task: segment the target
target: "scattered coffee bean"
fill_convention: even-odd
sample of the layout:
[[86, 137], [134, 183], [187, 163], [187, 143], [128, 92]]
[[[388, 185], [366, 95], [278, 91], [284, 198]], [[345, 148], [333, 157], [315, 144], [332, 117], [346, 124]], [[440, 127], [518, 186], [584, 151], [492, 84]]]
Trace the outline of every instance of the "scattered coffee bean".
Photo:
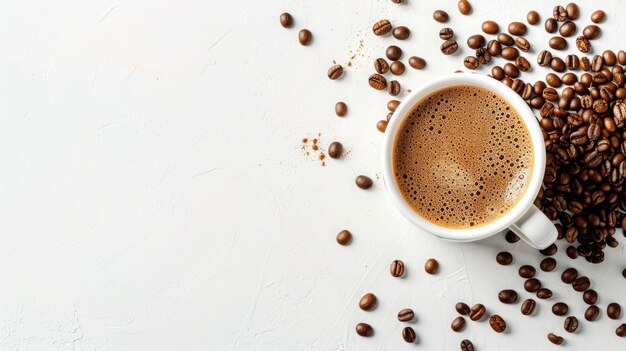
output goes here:
[[443, 54], [447, 55], [451, 55], [455, 53], [458, 49], [458, 45], [456, 41], [454, 40], [447, 40], [441, 44], [440, 49]]
[[[395, 80], [391, 80], [387, 86], [387, 90], [388, 92], [391, 96], [395, 96], [399, 95], [401, 91], [401, 87], [399, 82]], [[394, 74], [398, 74], [398, 72], [394, 73]]]
[[355, 180], [355, 184], [360, 188], [365, 190], [371, 188], [373, 184], [373, 183], [372, 179], [364, 175], [358, 175]]
[[506, 46], [510, 46], [514, 44], [514, 39], [509, 35], [505, 33], [499, 33], [497, 37], [497, 41], [501, 43], [502, 45]]
[[374, 62], [374, 67], [377, 73], [382, 74], [384, 74], [388, 72], [389, 70], [389, 66], [387, 62], [384, 58], [377, 58]]
[[518, 272], [521, 278], [531, 278], [535, 276], [536, 271], [534, 267], [529, 265], [524, 265], [519, 268]]
[[376, 125], [377, 130], [378, 130], [382, 133], [384, 133], [388, 124], [388, 121], [384, 120], [379, 120]]
[[386, 49], [386, 56], [389, 60], [394, 61], [395, 61], [399, 60], [402, 56], [402, 51], [398, 46], [392, 45]]
[[527, 17], [527, 22], [531, 25], [535, 25], [539, 23], [540, 19], [539, 13], [537, 11], [531, 10], [533, 11], [528, 12]]
[[534, 312], [536, 308], [536, 301], [532, 299], [527, 299], [522, 303], [521, 308], [521, 313], [524, 315], [532, 315]]
[[430, 258], [432, 259], [428, 259], [425, 263], [424, 268], [427, 273], [432, 275], [437, 273], [439, 264], [437, 260]]
[[289, 28], [293, 26], [293, 19], [291, 15], [289, 13], [285, 12], [280, 15], [280, 24], [285, 28]]
[[410, 34], [410, 29], [405, 26], [399, 26], [395, 28], [394, 28], [392, 32], [393, 37], [399, 40], [405, 40], [409, 38]]
[[519, 55], [519, 52], [517, 48], [513, 47], [506, 47], [502, 49], [501, 56], [505, 59], [511, 61], [515, 60]]
[[581, 292], [586, 290], [590, 288], [591, 284], [587, 276], [583, 276], [576, 278], [572, 283], [572, 285], [575, 291], [577, 291]]
[[560, 6], [555, 6], [553, 10], [553, 18], [558, 22], [563, 22], [568, 19], [566, 9], [562, 6], [558, 5]]
[[413, 320], [414, 316], [415, 316], [413, 310], [409, 308], [405, 308], [398, 312], [398, 320], [403, 322], [407, 322]]
[[489, 323], [491, 327], [495, 332], [499, 333], [503, 332], [506, 328], [506, 322], [498, 315], [492, 315], [489, 319]]
[[489, 34], [496, 35], [499, 31], [499, 25], [494, 21], [489, 20], [483, 22], [481, 27], [484, 33]]
[[508, 231], [505, 236], [505, 240], [510, 243], [515, 243], [519, 241], [520, 239], [521, 238], [511, 231]]
[[522, 37], [519, 37], [515, 39], [515, 43], [518, 48], [522, 51], [524, 52], [528, 52], [530, 50], [531, 46], [529, 42], [526, 38]]
[[587, 308], [584, 314], [585, 319], [588, 321], [595, 321], [599, 315], [600, 311], [599, 307], [592, 305]]
[[499, 41], [495, 40], [490, 40], [487, 45], [487, 49], [490, 55], [493, 56], [497, 56], [501, 54], [502, 48], [502, 47]]
[[387, 85], [387, 81], [386, 80], [382, 75], [378, 74], [374, 74], [369, 77], [368, 81], [370, 86], [375, 89], [378, 90], [383, 90], [385, 89]]
[[486, 309], [484, 305], [480, 304], [476, 304], [470, 309], [469, 314], [469, 318], [473, 321], [477, 321], [481, 319], [485, 314], [486, 313]]
[[331, 66], [328, 71], [327, 73], [328, 77], [332, 80], [336, 80], [342, 77], [344, 70], [342, 66], [338, 64], [334, 64], [336, 65]]
[[455, 306], [455, 310], [458, 311], [456, 312], [462, 315], [467, 315], [470, 311], [470, 309], [468, 305], [462, 302], [458, 302]]
[[337, 243], [341, 245], [345, 245], [349, 244], [352, 238], [352, 233], [347, 230], [342, 230], [337, 234], [336, 239]]
[[387, 104], [387, 109], [391, 112], [395, 112], [395, 111], [400, 104], [400, 101], [398, 100], [389, 100]]
[[569, 316], [565, 319], [564, 324], [564, 328], [568, 333], [572, 333], [576, 331], [578, 328], [579, 323], [576, 317], [572, 316]]
[[412, 328], [408, 326], [402, 329], [402, 336], [405, 342], [409, 343], [413, 343], [416, 339], [416, 334], [413, 328]]
[[622, 276], [626, 279], [626, 267], [622, 272]]
[[578, 275], [578, 271], [574, 268], [568, 268], [562, 272], [561, 279], [564, 283], [569, 284], [573, 282], [577, 279]]
[[384, 35], [388, 33], [392, 30], [392, 26], [389, 20], [385, 19], [382, 19], [374, 24], [373, 27], [373, 31], [375, 35], [380, 36]]
[[575, 20], [579, 18], [579, 10], [578, 6], [574, 3], [569, 3], [566, 7], [567, 18], [571, 20]]
[[454, 37], [454, 33], [453, 29], [449, 28], [442, 28], [439, 33], [439, 37], [443, 40], [448, 40], [453, 38]]
[[598, 299], [598, 295], [596, 291], [591, 289], [589, 290], [584, 291], [583, 296], [583, 301], [588, 304], [591, 305], [597, 304], [596, 303]]
[[568, 305], [562, 302], [556, 302], [552, 307], [552, 311], [554, 315], [561, 316], [566, 315], [569, 311]]
[[478, 60], [480, 64], [486, 64], [490, 62], [491, 62], [491, 55], [488, 50], [488, 49], [481, 47], [476, 50], [476, 57]]
[[527, 28], [525, 24], [521, 22], [511, 22], [508, 26], [508, 32], [512, 35], [518, 36], [522, 36], [526, 34], [527, 30]]
[[598, 11], [593, 12], [591, 16], [591, 21], [594, 23], [600, 23], [604, 22], [606, 18], [606, 14], [605, 12], [601, 10], [596, 10]]
[[405, 70], [405, 65], [401, 62], [399, 61], [395, 61], [391, 63], [390, 68], [391, 73], [395, 75], [400, 75], [404, 74]]
[[578, 252], [574, 246], [568, 246], [566, 250], [566, 253], [568, 257], [572, 259], [576, 259], [578, 256]]
[[300, 44], [304, 46], [308, 46], [311, 42], [313, 37], [311, 32], [307, 29], [303, 29], [299, 31], [298, 37]]
[[444, 23], [448, 21], [449, 18], [448, 13], [442, 10], [435, 10], [433, 14], [433, 19], [436, 21], [440, 23]]
[[359, 304], [359, 306], [362, 310], [367, 311], [371, 310], [376, 305], [377, 301], [377, 300], [376, 296], [372, 293], [367, 293], [360, 299]]
[[529, 278], [531, 279], [527, 279], [524, 283], [524, 289], [528, 292], [535, 292], [541, 288], [541, 284], [539, 280], [535, 278]]
[[461, 351], [473, 351], [475, 350], [473, 345], [471, 341], [466, 339], [465, 339], [461, 341], [460, 346]]
[[563, 37], [569, 37], [575, 33], [576, 33], [577, 28], [574, 22], [570, 21], [567, 21], [563, 23], [559, 29], [559, 34]]
[[607, 316], [612, 319], [619, 319], [621, 316], [621, 306], [617, 303], [610, 303], [607, 307]]
[[545, 67], [550, 65], [553, 58], [551, 53], [550, 52], [546, 50], [542, 50], [538, 55], [537, 60], [537, 64], [538, 62], [539, 66]]
[[348, 110], [348, 108], [345, 102], [337, 102], [335, 105], [335, 112], [337, 116], [342, 117], [346, 115]]
[[368, 337], [372, 335], [373, 333], [373, 329], [369, 324], [365, 323], [358, 323], [356, 327], [356, 331], [358, 335], [365, 337]]
[[470, 3], [466, 0], [460, 0], [458, 3], [458, 8], [461, 13], [461, 14], [466, 15], [470, 14], [472, 12], [472, 8]]
[[557, 264], [555, 259], [550, 257], [549, 258], [545, 258], [545, 259], [541, 261], [540, 266], [541, 270], [546, 272], [550, 272], [554, 270], [555, 269]]
[[615, 332], [617, 336], [622, 337], [626, 336], [626, 323], [623, 323], [617, 327]]
[[551, 297], [552, 297], [552, 292], [550, 289], [544, 288], [539, 288], [541, 289], [537, 290], [536, 296], [540, 299], [547, 299]]
[[466, 323], [465, 319], [461, 316], [457, 316], [453, 321], [451, 324], [451, 329], [456, 332], [458, 332], [462, 330], [465, 327]]
[[515, 291], [510, 289], [506, 289], [499, 292], [498, 297], [499, 301], [506, 304], [511, 304], [516, 303], [518, 299], [518, 295]]
[[343, 145], [339, 142], [335, 141], [330, 144], [328, 148], [328, 154], [331, 158], [336, 159], [340, 158], [343, 150]]
[[540, 253], [545, 256], [553, 256], [558, 250], [557, 246], [554, 243], [544, 249], [540, 250]]
[[426, 65], [426, 61], [422, 58], [417, 56], [413, 56], [409, 58], [409, 65], [415, 69], [424, 69]]
[[578, 56], [571, 54], [569, 55], [567, 55], [565, 60], [566, 66], [569, 70], [574, 70], [578, 69], [579, 65], [579, 60]]
[[390, 267], [390, 272], [393, 277], [402, 277], [404, 274], [404, 270], [405, 270], [403, 261], [399, 260], [393, 260]]
[[467, 40], [467, 45], [472, 49], [477, 49], [481, 47], [485, 46], [486, 42], [484, 36], [483, 36], [479, 34], [478, 34], [470, 36]]
[[515, 66], [522, 72], [526, 72], [530, 70], [531, 68], [530, 62], [524, 57], [522, 56], [520, 56], [515, 59]]
[[564, 50], [568, 48], [567, 42], [563, 37], [555, 36], [549, 40], [549, 45], [552, 49], [559, 50]]
[[589, 25], [583, 29], [583, 36], [587, 39], [591, 40], [596, 39], [600, 36], [601, 32], [600, 28], [596, 25]]
[[557, 31], [558, 27], [557, 21], [553, 18], [549, 18], [547, 19], [546, 19], [544, 27], [547, 33], [554, 33]]
[[503, 251], [504, 252], [499, 252], [496, 256], [496, 260], [499, 264], [504, 265], [508, 265], [512, 263], [513, 259], [513, 257], [509, 252]]
[[563, 343], [564, 339], [560, 336], [558, 336], [552, 333], [549, 333], [547, 337], [548, 337], [548, 340], [554, 344], [559, 345], [560, 345]]
[[[588, 39], [583, 36], [579, 36], [576, 40], [576, 45], [579, 51], [583, 53], [588, 53], [591, 49], [591, 45], [588, 40]], [[582, 65], [582, 60], [581, 63]]]
[[617, 57], [615, 53], [613, 51], [609, 50], [605, 50], [602, 54], [602, 56], [604, 60], [605, 65], [610, 66], [614, 66], [617, 62]]

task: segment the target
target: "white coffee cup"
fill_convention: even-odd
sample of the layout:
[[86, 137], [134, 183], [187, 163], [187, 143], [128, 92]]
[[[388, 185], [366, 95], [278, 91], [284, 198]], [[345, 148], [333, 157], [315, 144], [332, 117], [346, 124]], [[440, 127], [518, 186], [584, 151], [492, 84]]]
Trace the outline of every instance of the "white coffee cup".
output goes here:
[[[462, 242], [478, 240], [497, 234], [509, 229], [519, 236], [530, 245], [539, 249], [546, 248], [556, 241], [557, 235], [555, 226], [533, 203], [541, 187], [546, 164], [546, 156], [543, 137], [535, 116], [524, 100], [511, 89], [497, 80], [482, 75], [467, 73], [456, 73], [445, 75], [425, 83], [410, 93], [401, 103], [395, 111], [386, 129], [382, 153], [382, 167], [384, 180], [389, 196], [401, 213], [419, 227], [437, 237], [452, 241]], [[515, 206], [496, 220], [479, 227], [467, 229], [455, 229], [443, 227], [427, 220], [417, 213], [406, 201], [400, 191], [393, 172], [393, 152], [394, 142], [402, 121], [407, 117], [419, 101], [433, 92], [449, 87], [458, 85], [475, 86], [484, 88], [501, 96], [519, 113], [531, 135], [534, 153], [534, 163], [530, 180], [527, 189]]]

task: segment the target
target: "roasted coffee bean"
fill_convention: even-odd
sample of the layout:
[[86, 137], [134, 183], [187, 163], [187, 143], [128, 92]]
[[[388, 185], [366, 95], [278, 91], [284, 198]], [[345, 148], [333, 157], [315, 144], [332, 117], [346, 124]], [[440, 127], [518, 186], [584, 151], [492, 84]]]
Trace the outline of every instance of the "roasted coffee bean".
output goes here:
[[389, 66], [387, 62], [384, 58], [377, 58], [374, 62], [374, 67], [377, 73], [382, 74], [384, 74], [388, 72], [389, 70]]
[[413, 328], [408, 326], [406, 327], [404, 327], [402, 331], [402, 336], [405, 342], [409, 343], [413, 343], [416, 339], [416, 334]]
[[394, 28], [392, 32], [392, 34], [395, 39], [402, 40], [406, 40], [410, 35], [410, 29], [405, 26], [399, 26], [395, 28]]
[[517, 48], [513, 47], [506, 47], [502, 49], [501, 56], [505, 59], [511, 61], [515, 60], [519, 55], [519, 52]]
[[487, 45], [487, 49], [490, 55], [493, 56], [497, 56], [501, 54], [502, 48], [501, 44], [499, 41], [495, 40], [490, 40]]
[[342, 230], [337, 234], [336, 239], [337, 243], [341, 245], [345, 245], [349, 244], [352, 238], [352, 233], [347, 230]]
[[[545, 100], [554, 102], [558, 100], [558, 95], [557, 91], [553, 88], [545, 88], [543, 91], [542, 95]], [[563, 209], [556, 208], [558, 209], [556, 210], [563, 211]]]
[[508, 26], [508, 32], [512, 35], [518, 36], [522, 36], [526, 34], [527, 30], [527, 28], [525, 24], [521, 22], [511, 22]]
[[369, 324], [365, 323], [358, 323], [356, 327], [356, 331], [358, 335], [365, 337], [369, 337], [369, 336], [373, 335], [373, 329]]
[[481, 47], [476, 50], [476, 57], [478, 60], [480, 64], [486, 64], [490, 62], [491, 62], [491, 56], [487, 49]]
[[565, 315], [569, 312], [569, 308], [568, 305], [562, 302], [556, 302], [552, 307], [552, 311], [554, 315], [561, 316]]
[[400, 104], [400, 101], [398, 100], [389, 100], [387, 103], [387, 109], [391, 112], [395, 112], [395, 111]]
[[531, 67], [530, 63], [529, 62], [525, 57], [521, 56], [520, 56], [515, 59], [515, 65], [520, 71], [525, 72], [529, 71]]
[[521, 308], [521, 313], [524, 315], [532, 315], [534, 312], [536, 308], [536, 301], [532, 299], [527, 299], [522, 303]]
[[540, 266], [541, 270], [546, 272], [550, 272], [554, 270], [555, 269], [557, 264], [555, 259], [550, 257], [548, 257], [541, 261]]
[[588, 321], [592, 321], [596, 320], [599, 315], [600, 311], [600, 310], [597, 306], [593, 305], [587, 308], [584, 314], [585, 319]]
[[437, 260], [430, 258], [425, 263], [424, 268], [427, 273], [432, 275], [437, 273], [439, 265]]
[[574, 3], [569, 3], [566, 7], [567, 18], [571, 20], [575, 20], [579, 18], [579, 10], [578, 6]]
[[360, 299], [359, 303], [359, 307], [363, 310], [368, 311], [374, 308], [377, 302], [377, 300], [376, 296], [372, 293], [367, 293]]
[[383, 19], [376, 22], [373, 26], [373, 31], [375, 35], [380, 36], [384, 35], [388, 33], [392, 30], [392, 26], [389, 20], [385, 19]]
[[[576, 45], [579, 51], [583, 53], [588, 53], [591, 49], [591, 45], [587, 38], [583, 36], [579, 36], [576, 40]], [[581, 68], [582, 66], [582, 60], [581, 62]]]
[[560, 336], [558, 336], [553, 333], [549, 333], [547, 337], [549, 341], [553, 343], [553, 344], [560, 345], [563, 343], [564, 339]]
[[[591, 284], [589, 280], [586, 276], [583, 276], [576, 278], [572, 283], [574, 290], [581, 292], [586, 290], [590, 288]], [[579, 253], [580, 255], [580, 250]]]
[[378, 130], [382, 133], [384, 133], [388, 124], [388, 121], [384, 120], [379, 120], [376, 125], [377, 130]]
[[303, 29], [299, 31], [298, 36], [299, 43], [304, 46], [308, 46], [312, 41], [313, 37], [312, 32], [307, 29]]
[[559, 29], [559, 34], [563, 37], [569, 37], [575, 33], [577, 29], [577, 28], [574, 22], [570, 21], [565, 21], [567, 22], [563, 23]]
[[404, 270], [405, 270], [403, 261], [399, 260], [393, 260], [390, 267], [390, 272], [393, 277], [402, 277], [404, 274]]
[[598, 23], [604, 22], [606, 18], [606, 14], [605, 12], [601, 10], [596, 10], [598, 11], [593, 12], [591, 16], [591, 20], [592, 22], [597, 24]]
[[468, 305], [462, 302], [458, 302], [455, 306], [455, 310], [458, 311], [456, 312], [462, 315], [467, 315], [470, 311], [470, 309]]
[[537, 62], [540, 66], [544, 67], [550, 65], [553, 58], [551, 53], [547, 50], [543, 50], [538, 54], [537, 58]]
[[558, 27], [557, 21], [553, 18], [547, 18], [545, 22], [544, 27], [547, 33], [554, 33], [557, 31]]
[[454, 33], [453, 29], [449, 28], [442, 28], [439, 33], [439, 37], [444, 40], [448, 40], [453, 38], [454, 37]]
[[557, 57], [553, 57], [553, 58], [550, 65], [551, 69], [557, 72], [563, 72], [566, 70], [566, 66], [564, 61], [561, 58]]
[[466, 56], [464, 60], [464, 65], [467, 69], [474, 70], [478, 68], [480, 64], [477, 58], [473, 56]]
[[499, 31], [499, 26], [496, 22], [489, 20], [483, 22], [481, 27], [483, 32], [487, 34], [491, 34], [494, 35], [498, 33]]
[[451, 55], [455, 53], [458, 49], [458, 45], [456, 41], [452, 40], [447, 40], [441, 44], [440, 49], [444, 55]]
[[607, 307], [607, 316], [612, 319], [619, 319], [621, 316], [621, 306], [617, 303], [610, 303]]
[[566, 9], [562, 6], [558, 5], [560, 6], [555, 6], [553, 10], [553, 17], [556, 21], [561, 22], [563, 22], [568, 19]]
[[378, 90], [383, 90], [385, 89], [387, 85], [387, 81], [386, 80], [382, 75], [378, 74], [374, 74], [369, 77], [368, 81], [370, 86], [375, 89]]
[[293, 26], [293, 18], [289, 13], [285, 12], [280, 15], [280, 24], [285, 28], [289, 28]]
[[589, 289], [591, 290], [586, 290], [583, 294], [583, 301], [588, 304], [590, 305], [594, 305], [597, 301], [598, 297], [597, 291]]
[[519, 241], [520, 239], [521, 238], [511, 231], [508, 231], [505, 235], [505, 240], [510, 243], [515, 243]]
[[342, 77], [344, 70], [342, 66], [338, 64], [334, 64], [336, 65], [331, 66], [328, 71], [327, 73], [328, 77], [332, 80], [336, 80]]
[[548, 73], [546, 76], [546, 82], [549, 86], [554, 87], [556, 88], [561, 86], [562, 85], [562, 81], [561, 80], [556, 74], [552, 73]]
[[562, 83], [569, 86], [574, 85], [577, 81], [577, 76], [573, 73], [569, 72], [565, 74], [564, 74], [561, 80], [562, 80]]
[[541, 289], [537, 290], [536, 295], [539, 299], [547, 299], [551, 297], [552, 297], [552, 292], [550, 289], [544, 288], [539, 288]]
[[336, 115], [340, 117], [344, 117], [347, 114], [348, 110], [347, 104], [344, 102], [337, 102], [335, 105], [335, 111]]
[[[387, 86], [387, 92], [392, 96], [397, 96], [400, 94], [401, 90], [401, 86], [399, 82], [395, 80], [391, 80]], [[399, 74], [397, 70], [395, 74]], [[393, 62], [396, 63], [398, 62]]]
[[511, 304], [516, 303], [518, 299], [518, 295], [515, 291], [510, 289], [505, 289], [507, 290], [503, 290], [498, 293], [498, 298], [500, 302], [507, 304]]
[[433, 19], [438, 22], [443, 23], [447, 22], [449, 18], [448, 13], [442, 10], [435, 10], [433, 14]]
[[469, 318], [473, 321], [477, 321], [481, 319], [485, 314], [486, 313], [486, 309], [484, 305], [480, 304], [476, 304], [470, 309], [469, 314]]
[[514, 39], [509, 34], [503, 33], [499, 33], [497, 36], [497, 41], [501, 43], [502, 45], [506, 46], [510, 46], [514, 44]]
[[[622, 276], [626, 279], [626, 267], [622, 272]], [[624, 227], [623, 225], [622, 228]]]
[[398, 61], [394, 61], [390, 66], [390, 70], [392, 74], [396, 75], [400, 75], [404, 74], [405, 70], [405, 66], [402, 62]]
[[540, 19], [539, 13], [537, 11], [531, 10], [533, 11], [528, 12], [527, 17], [527, 22], [531, 25], [535, 25], [539, 23]]
[[617, 55], [619, 65], [626, 65], [626, 51], [620, 50]]
[[409, 65], [415, 69], [424, 69], [426, 66], [426, 61], [422, 58], [417, 56], [413, 56], [409, 58]]
[[329, 144], [328, 150], [328, 154], [331, 158], [336, 159], [340, 158], [343, 150], [343, 145], [339, 142], [336, 141]]
[[615, 332], [617, 336], [622, 337], [626, 336], [626, 323], [623, 323], [617, 327]]
[[541, 288], [541, 284], [539, 280], [535, 278], [529, 278], [531, 279], [527, 279], [524, 283], [524, 289], [528, 292], [535, 292]]
[[485, 46], [486, 42], [484, 36], [483, 36], [479, 34], [478, 34], [470, 36], [467, 40], [467, 45], [472, 49], [477, 49], [481, 47]]
[[578, 69], [579, 65], [579, 60], [578, 56], [571, 54], [569, 55], [567, 55], [565, 61], [567, 68], [571, 70], [575, 70]]
[[563, 37], [555, 36], [556, 37], [552, 37], [549, 41], [549, 45], [552, 49], [559, 50], [563, 50], [567, 49], [567, 42]]
[[617, 62], [617, 57], [615, 53], [613, 51], [609, 50], [605, 50], [602, 54], [602, 56], [604, 60], [605, 65], [610, 66], [614, 66]]
[[491, 327], [495, 332], [499, 333], [503, 332], [506, 328], [506, 322], [498, 315], [492, 315], [489, 319], [489, 323]]
[[414, 316], [414, 314], [413, 310], [409, 308], [406, 308], [399, 311], [397, 316], [399, 321], [406, 322], [413, 320]]
[[386, 49], [386, 56], [389, 60], [394, 61], [395, 61], [399, 60], [402, 56], [402, 51], [398, 46], [392, 45]]
[[461, 13], [461, 14], [466, 15], [470, 14], [472, 12], [472, 8], [470, 3], [466, 0], [460, 0], [457, 5], [458, 5], [458, 8]]
[[473, 351], [475, 350], [473, 345], [471, 341], [466, 339], [465, 339], [461, 341], [460, 346], [461, 351]]
[[504, 251], [499, 253], [496, 255], [496, 261], [501, 265], [508, 265], [512, 263], [513, 259], [513, 256], [508, 252]]
[[601, 28], [596, 25], [589, 25], [583, 29], [583, 36], [587, 39], [592, 40], [598, 38], [601, 34]]
[[602, 56], [598, 55], [594, 55], [591, 61], [591, 70], [594, 72], [598, 72], [603, 69], [604, 64], [604, 60]]
[[580, 68], [585, 71], [589, 71], [591, 67], [591, 64], [589, 59], [587, 58], [589, 57], [584, 57], [580, 58]]
[[576, 317], [573, 316], [569, 316], [565, 319], [564, 324], [564, 328], [567, 332], [571, 333], [575, 332], [578, 328], [579, 323]]
[[564, 283], [568, 284], [572, 283], [577, 279], [578, 275], [578, 271], [574, 268], [567, 268], [567, 269], [563, 271], [561, 275], [561, 279]]
[[491, 71], [491, 75], [494, 79], [502, 81], [501, 80], [505, 77], [505, 73], [501, 66], [494, 66]]
[[535, 268], [529, 265], [524, 265], [519, 268], [518, 273], [522, 278], [533, 278], [536, 272]]
[[550, 256], [555, 255], [558, 249], [557, 247], [554, 243], [552, 244], [546, 248], [541, 250], [540, 251], [541, 254], [546, 256]]
[[519, 37], [515, 39], [515, 43], [518, 48], [522, 51], [524, 52], [528, 52], [530, 50], [531, 46], [529, 42], [526, 38], [522, 37]]
[[458, 332], [462, 330], [465, 327], [466, 323], [465, 319], [461, 316], [457, 316], [452, 322], [451, 325], [451, 329], [456, 332]]

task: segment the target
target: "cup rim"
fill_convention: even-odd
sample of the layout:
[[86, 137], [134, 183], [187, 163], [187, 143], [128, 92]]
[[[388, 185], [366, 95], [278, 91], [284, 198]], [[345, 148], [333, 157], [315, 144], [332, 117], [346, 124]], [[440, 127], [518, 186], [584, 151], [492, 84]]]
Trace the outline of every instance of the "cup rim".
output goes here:
[[[382, 150], [382, 160], [383, 180], [388, 193], [392, 201], [405, 217], [422, 229], [438, 237], [454, 241], [469, 241], [482, 239], [488, 237], [504, 230], [521, 218], [533, 204], [542, 184], [545, 169], [546, 155], [543, 136], [536, 118], [532, 110], [520, 96], [507, 86], [493, 78], [473, 73], [451, 73], [426, 82], [406, 96], [396, 109], [386, 128]], [[477, 86], [498, 94], [508, 102], [518, 112], [529, 131], [533, 146], [534, 155], [533, 169], [528, 187], [525, 192], [514, 207], [495, 221], [476, 228], [464, 229], [456, 229], [443, 227], [429, 221], [418, 214], [407, 202], [402, 195], [393, 173], [393, 149], [396, 136], [400, 126], [418, 102], [433, 92], [449, 87], [463, 85]]]

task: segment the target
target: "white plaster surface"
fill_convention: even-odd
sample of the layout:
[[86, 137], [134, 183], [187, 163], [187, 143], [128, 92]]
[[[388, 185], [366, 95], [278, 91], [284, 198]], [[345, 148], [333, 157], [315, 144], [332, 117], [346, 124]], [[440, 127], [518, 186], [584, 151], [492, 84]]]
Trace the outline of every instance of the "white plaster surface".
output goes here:
[[[374, 60], [395, 40], [373, 36], [370, 25], [383, 17], [411, 28], [413, 37], [400, 44], [406, 56], [421, 55], [429, 61], [426, 71], [409, 70], [399, 79], [404, 88], [416, 87], [425, 80], [462, 67], [462, 57], [470, 52], [464, 44], [461, 56], [445, 57], [439, 53], [438, 24], [430, 18], [436, 7], [448, 10], [459, 39], [478, 32], [482, 21], [490, 18], [502, 24], [524, 19], [527, 11], [537, 8], [545, 19], [557, 1], [474, 0], [474, 15], [463, 18], [456, 9], [456, 1], [412, 1], [399, 7], [388, 0], [367, 1], [67, 0], [1, 0], [0, 5], [0, 317], [0, 350], [458, 350], [460, 339], [471, 339], [479, 350], [559, 350], [545, 339], [549, 331], [565, 336], [568, 350], [624, 350], [626, 341], [613, 335], [618, 322], [608, 319], [604, 311], [611, 300], [626, 304], [624, 239], [619, 232], [620, 248], [607, 250], [607, 262], [598, 266], [567, 259], [561, 242], [556, 273], [538, 272], [538, 277], [556, 296], [540, 303], [537, 317], [521, 316], [520, 305], [503, 305], [496, 300], [499, 289], [514, 288], [526, 299], [516, 267], [527, 262], [537, 266], [541, 255], [520, 242], [511, 246], [500, 237], [469, 244], [451, 244], [426, 236], [401, 217], [387, 200], [379, 175], [379, 150], [382, 138], [374, 124], [386, 115], [387, 94], [372, 90], [366, 83]], [[596, 49], [625, 48], [625, 1], [582, 1], [581, 30], [595, 7], [610, 13], [601, 39], [592, 43]], [[470, 322], [461, 334], [450, 331], [455, 302], [482, 303], [508, 321], [509, 333], [496, 335], [485, 322]], [[581, 317], [585, 307], [579, 294], [559, 281], [560, 271], [572, 265], [591, 277], [603, 311], [599, 320], [590, 324]], [[326, 166], [300, 149], [302, 138], [318, 136], [323, 150], [333, 140], [341, 140], [350, 152], [340, 161], [327, 159]], [[405, 344], [400, 335], [403, 324], [395, 320], [397, 311], [407, 306], [416, 310], [418, 345]], [[563, 299], [581, 322], [580, 331], [569, 336], [562, 328], [563, 319], [550, 313], [551, 303]], [[527, 57], [534, 63], [538, 47], [545, 47], [549, 36], [537, 25], [528, 36], [536, 49]], [[367, 291], [379, 296], [379, 306], [371, 313], [358, 310], [357, 301]], [[339, 82], [326, 79], [326, 71], [333, 61], [352, 64]], [[405, 260], [408, 274], [405, 279], [393, 279], [388, 272], [390, 261], [397, 258]], [[372, 324], [377, 332], [372, 338], [358, 338], [353, 329], [359, 320]], [[334, 234], [345, 227], [354, 233], [354, 242], [346, 248], [335, 244]], [[352, 183], [358, 173], [376, 178], [372, 191], [358, 190]], [[427, 276], [421, 267], [428, 257], [436, 257], [442, 265], [438, 276]], [[509, 268], [495, 265], [495, 253], [510, 249], [516, 260]], [[302, 26], [312, 30], [315, 40], [309, 48], [298, 45], [297, 32]], [[277, 17], [286, 10], [296, 17], [293, 30], [280, 27]], [[343, 120], [334, 116], [333, 103], [346, 100], [351, 111]], [[537, 68], [524, 78], [532, 82], [548, 72]]]

